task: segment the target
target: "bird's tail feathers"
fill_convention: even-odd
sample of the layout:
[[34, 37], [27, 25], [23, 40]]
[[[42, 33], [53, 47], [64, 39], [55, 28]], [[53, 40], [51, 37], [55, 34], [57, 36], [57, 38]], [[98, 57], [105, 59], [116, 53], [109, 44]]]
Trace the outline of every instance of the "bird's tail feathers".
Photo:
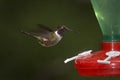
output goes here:
[[26, 35], [28, 35], [36, 39], [42, 40], [43, 39], [39, 36], [37, 36], [32, 33], [26, 32], [21, 30], [22, 33]]
[[21, 30], [22, 33], [26, 35], [28, 35], [35, 38], [37, 37], [33, 34], [28, 32], [27, 32]]
[[21, 31], [21, 32], [27, 35], [33, 36], [32, 35], [32, 34], [28, 32], [26, 32], [22, 30]]

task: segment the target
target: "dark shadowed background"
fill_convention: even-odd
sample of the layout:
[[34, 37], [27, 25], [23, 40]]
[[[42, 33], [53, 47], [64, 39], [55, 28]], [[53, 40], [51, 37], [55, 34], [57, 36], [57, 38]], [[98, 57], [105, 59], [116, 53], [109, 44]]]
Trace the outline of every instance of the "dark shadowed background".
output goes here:
[[[98, 77], [85, 77], [79, 76], [75, 67], [74, 66], [74, 62], [71, 62], [67, 64], [64, 64], [64, 61], [66, 58], [74, 56], [83, 51], [93, 49], [91, 50], [95, 51], [99, 50], [101, 45], [100, 44], [102, 40], [102, 34], [99, 26], [95, 16], [89, 0], [0, 0], [0, 80], [86, 80], [103, 79], [102, 77], [96, 78]], [[40, 24], [38, 23], [43, 24], [49, 26], [54, 29], [59, 25], [63, 24], [72, 29], [76, 31], [79, 31], [80, 34], [79, 34], [72, 32], [67, 33], [59, 44], [55, 46], [49, 48], [43, 47], [37, 43], [35, 39], [25, 35], [20, 32], [22, 30], [27, 31], [37, 28], [36, 24]], [[113, 78], [106, 77], [105, 80], [113, 80]]]

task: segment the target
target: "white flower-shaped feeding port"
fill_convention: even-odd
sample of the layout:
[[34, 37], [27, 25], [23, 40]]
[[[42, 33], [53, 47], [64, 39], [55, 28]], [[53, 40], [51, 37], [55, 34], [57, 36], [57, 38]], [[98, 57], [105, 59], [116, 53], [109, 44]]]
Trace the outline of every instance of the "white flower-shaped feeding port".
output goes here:
[[110, 64], [112, 62], [109, 61], [110, 59], [115, 57], [120, 56], [120, 51], [108, 51], [110, 52], [106, 52], [107, 57], [103, 60], [97, 60], [98, 63], [105, 64]]
[[86, 56], [91, 54], [92, 50], [87, 50], [89, 51], [85, 51], [81, 53], [80, 53], [76, 56], [69, 58], [68, 58], [63, 62], [66, 63], [67, 63], [78, 58], [79, 57]]

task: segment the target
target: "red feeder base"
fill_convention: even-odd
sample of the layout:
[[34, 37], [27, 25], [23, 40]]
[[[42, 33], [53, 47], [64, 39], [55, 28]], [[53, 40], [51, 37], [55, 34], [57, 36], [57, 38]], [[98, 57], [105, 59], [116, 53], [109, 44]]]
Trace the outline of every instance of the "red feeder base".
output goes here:
[[79, 75], [84, 76], [120, 76], [120, 56], [112, 58], [108, 61], [112, 62], [109, 64], [102, 64], [97, 62], [97, 60], [103, 60], [107, 57], [105, 53], [109, 51], [120, 51], [120, 42], [103, 42], [102, 45], [102, 50], [97, 52], [95, 52], [87, 56], [81, 57], [76, 59], [75, 61], [75, 65], [78, 71]]

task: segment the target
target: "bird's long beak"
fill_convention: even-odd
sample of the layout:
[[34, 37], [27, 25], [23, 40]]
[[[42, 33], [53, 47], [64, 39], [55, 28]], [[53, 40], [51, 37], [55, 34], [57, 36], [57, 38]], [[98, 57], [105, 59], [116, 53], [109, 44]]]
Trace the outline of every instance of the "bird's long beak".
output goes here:
[[66, 30], [74, 32], [78, 34], [80, 34], [80, 32], [76, 30], [74, 30], [65, 26], [63, 26]]
[[73, 30], [67, 27], [65, 28], [69, 31], [73, 31]]
[[69, 28], [64, 25], [61, 27], [65, 29], [68, 31], [73, 31], [73, 30]]

